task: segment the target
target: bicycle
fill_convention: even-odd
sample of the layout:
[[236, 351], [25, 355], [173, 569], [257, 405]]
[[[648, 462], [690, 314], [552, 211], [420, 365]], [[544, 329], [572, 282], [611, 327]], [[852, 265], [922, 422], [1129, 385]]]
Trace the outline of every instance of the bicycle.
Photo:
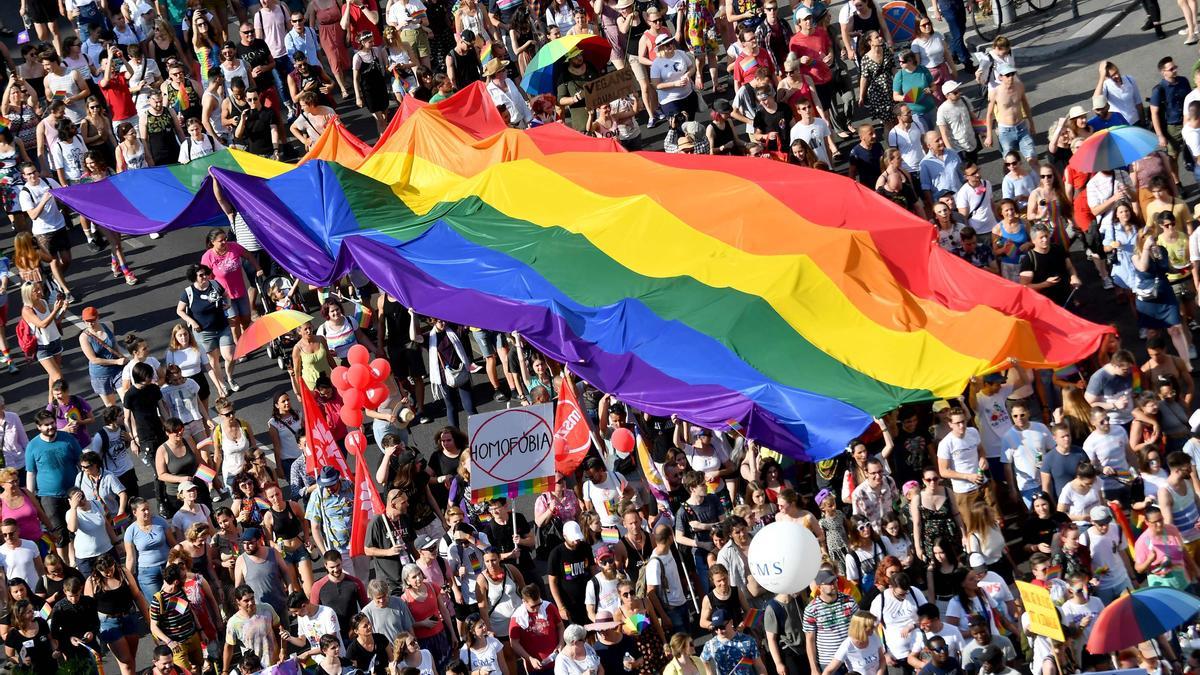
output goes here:
[[1011, 11], [1015, 15], [1018, 8], [1022, 3], [1026, 4], [1036, 13], [1044, 13], [1053, 7], [1058, 0], [973, 0], [968, 7], [971, 17], [974, 31], [985, 43], [990, 44], [1001, 31], [1003, 24], [1003, 13], [1001, 9], [1001, 2], [1011, 1]]

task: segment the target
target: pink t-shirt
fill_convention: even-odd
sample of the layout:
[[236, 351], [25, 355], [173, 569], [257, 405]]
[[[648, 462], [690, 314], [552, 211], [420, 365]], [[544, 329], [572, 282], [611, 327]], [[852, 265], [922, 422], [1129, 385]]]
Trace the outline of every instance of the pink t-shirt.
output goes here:
[[246, 250], [240, 245], [229, 241], [225, 254], [219, 256], [212, 249], [206, 250], [201, 259], [201, 263], [211, 268], [217, 281], [224, 287], [230, 298], [239, 298], [247, 296], [247, 290], [245, 277], [242, 271], [242, 256], [246, 254]]
[[1156, 536], [1149, 529], [1140, 535], [1135, 544], [1135, 561], [1142, 562], [1157, 558], [1164, 558], [1170, 561], [1170, 568], [1164, 569], [1161, 564], [1157, 564], [1150, 568], [1149, 573], [1163, 575], [1175, 569], [1182, 569], [1184, 564], [1184, 552], [1182, 535], [1174, 525], [1165, 525], [1163, 537]]

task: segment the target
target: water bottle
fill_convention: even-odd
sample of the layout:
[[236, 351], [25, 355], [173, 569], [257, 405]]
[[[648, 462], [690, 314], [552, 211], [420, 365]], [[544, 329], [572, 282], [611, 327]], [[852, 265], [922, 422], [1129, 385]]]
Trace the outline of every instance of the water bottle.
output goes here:
[[622, 663], [623, 667], [626, 672], [632, 672], [634, 669], [634, 665], [636, 660], [631, 653], [626, 653], [623, 659]]

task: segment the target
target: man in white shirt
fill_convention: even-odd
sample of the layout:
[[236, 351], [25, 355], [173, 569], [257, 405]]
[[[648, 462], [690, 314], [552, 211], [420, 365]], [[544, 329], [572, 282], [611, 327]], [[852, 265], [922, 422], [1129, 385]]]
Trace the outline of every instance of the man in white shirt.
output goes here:
[[337, 637], [343, 656], [346, 650], [342, 641], [339, 618], [332, 608], [312, 603], [302, 591], [294, 591], [288, 597], [288, 613], [296, 619], [297, 635], [291, 635], [286, 628], [280, 631], [280, 637], [285, 641], [303, 650], [296, 657], [302, 661], [314, 656], [320, 652], [320, 640], [322, 636], [331, 634]]
[[610, 472], [599, 457], [590, 457], [585, 464], [585, 472], [586, 480], [583, 487], [583, 496], [584, 508], [598, 514], [602, 527], [616, 527], [624, 533], [621, 523], [620, 504], [623, 497], [632, 496], [633, 491], [626, 478], [616, 471]]
[[24, 162], [18, 168], [26, 184], [19, 189], [18, 198], [20, 209], [26, 213], [32, 222], [32, 233], [40, 246], [52, 256], [51, 270], [55, 280], [62, 289], [68, 289], [65, 277], [71, 262], [70, 242], [66, 229], [66, 221], [51, 190], [60, 187], [59, 183], [50, 178], [43, 178], [36, 166], [30, 162]]
[[1137, 458], [1130, 445], [1128, 434], [1122, 426], [1111, 424], [1107, 412], [1098, 407], [1093, 407], [1090, 419], [1094, 429], [1084, 441], [1083, 450], [1101, 475], [1103, 489], [1105, 498], [1121, 501], [1130, 496], [1129, 483], [1137, 473], [1135, 466]]
[[938, 108], [936, 114], [936, 123], [942, 139], [946, 146], [958, 152], [966, 162], [977, 163], [979, 142], [973, 123], [970, 102], [960, 91], [961, 85], [954, 79], [942, 84], [942, 90], [945, 100]]
[[32, 589], [46, 572], [37, 546], [34, 542], [21, 539], [17, 521], [12, 518], [6, 518], [0, 525], [0, 537], [3, 541], [0, 545], [0, 557], [8, 580], [21, 579], [27, 582]]
[[1090, 509], [1089, 516], [1092, 526], [1081, 532], [1080, 543], [1088, 547], [1091, 557], [1093, 574], [1097, 582], [1096, 595], [1106, 606], [1126, 591], [1132, 589], [1133, 567], [1128, 555], [1128, 543], [1119, 527], [1112, 527], [1112, 511], [1106, 506], [1100, 505]]
[[949, 657], [957, 660], [961, 658], [961, 652], [965, 642], [961, 632], [957, 627], [947, 624], [942, 620], [940, 611], [935, 603], [926, 603], [917, 608], [917, 630], [913, 641], [912, 650], [907, 659], [908, 664], [918, 673], [931, 661], [929, 642], [935, 637], [940, 637], [945, 641]]
[[486, 88], [494, 103], [499, 107], [503, 106], [511, 125], [516, 128], [526, 128], [532, 119], [532, 112], [529, 106], [526, 95], [518, 86], [507, 77], [508, 60], [493, 59], [484, 67], [483, 76], [487, 83]]
[[663, 626], [671, 632], [686, 630], [689, 625], [687, 601], [677, 562], [672, 554], [673, 530], [669, 525], [661, 524], [654, 529], [654, 539], [655, 545], [651, 555], [646, 562], [646, 580], [647, 596], [653, 596], [659, 592], [670, 626]]
[[800, 116], [799, 121], [791, 128], [789, 136], [791, 144], [800, 139], [807, 143], [818, 159], [832, 167], [834, 159], [840, 158], [840, 154], [832, 139], [831, 129], [825, 120], [814, 116], [814, 107], [812, 102], [808, 100], [800, 100], [796, 106]]
[[981, 244], [991, 244], [991, 234], [998, 223], [993, 204], [994, 197], [991, 183], [983, 178], [979, 166], [970, 162], [963, 165], [963, 174], [965, 181], [956, 192], [955, 203], [961, 215], [965, 217], [980, 239]]
[[1042, 458], [1056, 447], [1052, 434], [1043, 422], [1031, 421], [1029, 407], [1025, 402], [1014, 403], [1010, 412], [1012, 425], [1002, 436], [1001, 445], [1003, 452], [1001, 459], [1005, 468], [1005, 477], [1014, 498], [1021, 498], [1028, 508], [1032, 508], [1033, 495], [1040, 491]]
[[897, 107], [897, 124], [887, 134], [888, 145], [900, 151], [904, 170], [910, 173], [914, 184], [919, 183], [919, 166], [926, 153], [923, 136], [926, 130], [921, 126], [919, 119], [915, 119], [908, 105], [902, 104]]
[[1003, 475], [998, 462], [1003, 454], [1001, 439], [1012, 426], [1006, 406], [1006, 402], [1014, 387], [1008, 383], [1005, 373], [996, 372], [987, 374], [981, 378], [971, 378], [970, 386], [973, 391], [976, 415], [976, 423], [986, 455], [990, 461], [992, 470], [996, 477]]
[[920, 590], [912, 587], [908, 574], [904, 572], [899, 572], [891, 576], [888, 588], [882, 591], [871, 601], [869, 611], [881, 622], [885, 647], [889, 655], [901, 664], [907, 660], [911, 651], [915, 646], [914, 639], [918, 634], [918, 609], [928, 601]]
[[950, 479], [954, 498], [959, 513], [965, 513], [980, 496], [981, 491], [987, 494], [982, 495], [995, 507], [994, 498], [990, 496], [990, 490], [986, 490], [988, 462], [977, 430], [967, 426], [967, 412], [958, 407], [949, 413], [947, 423], [951, 430], [938, 444], [937, 458], [939, 474], [944, 478]]
[[391, 0], [386, 11], [386, 22], [400, 31], [401, 41], [409, 45], [422, 63], [426, 68], [430, 67], [431, 54], [429, 37], [431, 33], [426, 5], [420, 0]]

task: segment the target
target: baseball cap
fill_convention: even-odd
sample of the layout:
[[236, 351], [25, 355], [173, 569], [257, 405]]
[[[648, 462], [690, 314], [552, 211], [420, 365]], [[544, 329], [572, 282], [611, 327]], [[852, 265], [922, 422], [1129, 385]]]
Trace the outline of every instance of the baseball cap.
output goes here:
[[240, 541], [245, 542], [260, 540], [262, 536], [261, 529], [250, 527], [243, 530], [240, 536]]
[[807, 17], [811, 17], [813, 13], [811, 8], [804, 5], [800, 5], [795, 11], [794, 16], [797, 21], [803, 18]]
[[1018, 71], [1016, 67], [1010, 64], [1006, 63], [1001, 63], [996, 69], [997, 75], [1007, 75], [1017, 73]]
[[721, 114], [730, 114], [732, 111], [732, 104], [726, 99], [716, 99], [711, 106], [712, 110]]
[[427, 535], [421, 535], [416, 538], [414, 544], [415, 548], [419, 550], [430, 548], [437, 543], [437, 540], [432, 538]]
[[1007, 380], [1006, 376], [1000, 373], [989, 373], [982, 378], [982, 381], [987, 384], [1002, 384]]
[[1098, 505], [1091, 508], [1089, 512], [1089, 519], [1095, 524], [1103, 524], [1111, 521], [1113, 516], [1108, 506]]
[[[955, 192], [947, 189], [943, 189], [936, 192], [934, 196], [935, 200], [940, 200], [946, 197], [951, 197], [955, 196]], [[934, 405], [936, 406], [936, 402]]]
[[961, 87], [960, 83], [954, 80], [948, 80], [942, 84], [941, 88], [943, 95], [947, 95], [952, 92], [957, 90]]
[[834, 585], [837, 581], [837, 575], [833, 572], [827, 569], [822, 569], [817, 574], [814, 581], [818, 586], [823, 585]]
[[615, 554], [612, 545], [605, 545], [600, 548], [596, 555], [597, 561], [611, 559], [615, 559]]
[[572, 542], [582, 541], [584, 537], [582, 530], [578, 522], [573, 521], [569, 521], [563, 524], [563, 536], [565, 541]]
[[717, 608], [711, 613], [710, 622], [713, 628], [719, 628], [724, 626], [729, 622], [730, 618], [728, 612], [723, 608]]
[[90, 306], [83, 309], [80, 316], [83, 321], [92, 321], [99, 318], [99, 312], [94, 306]]
[[1101, 110], [1109, 107], [1109, 103], [1106, 97], [1102, 95], [1094, 95], [1091, 100], [1092, 110]]
[[190, 480], [186, 480], [178, 485], [178, 492], [183, 492], [197, 489], [197, 485]]

